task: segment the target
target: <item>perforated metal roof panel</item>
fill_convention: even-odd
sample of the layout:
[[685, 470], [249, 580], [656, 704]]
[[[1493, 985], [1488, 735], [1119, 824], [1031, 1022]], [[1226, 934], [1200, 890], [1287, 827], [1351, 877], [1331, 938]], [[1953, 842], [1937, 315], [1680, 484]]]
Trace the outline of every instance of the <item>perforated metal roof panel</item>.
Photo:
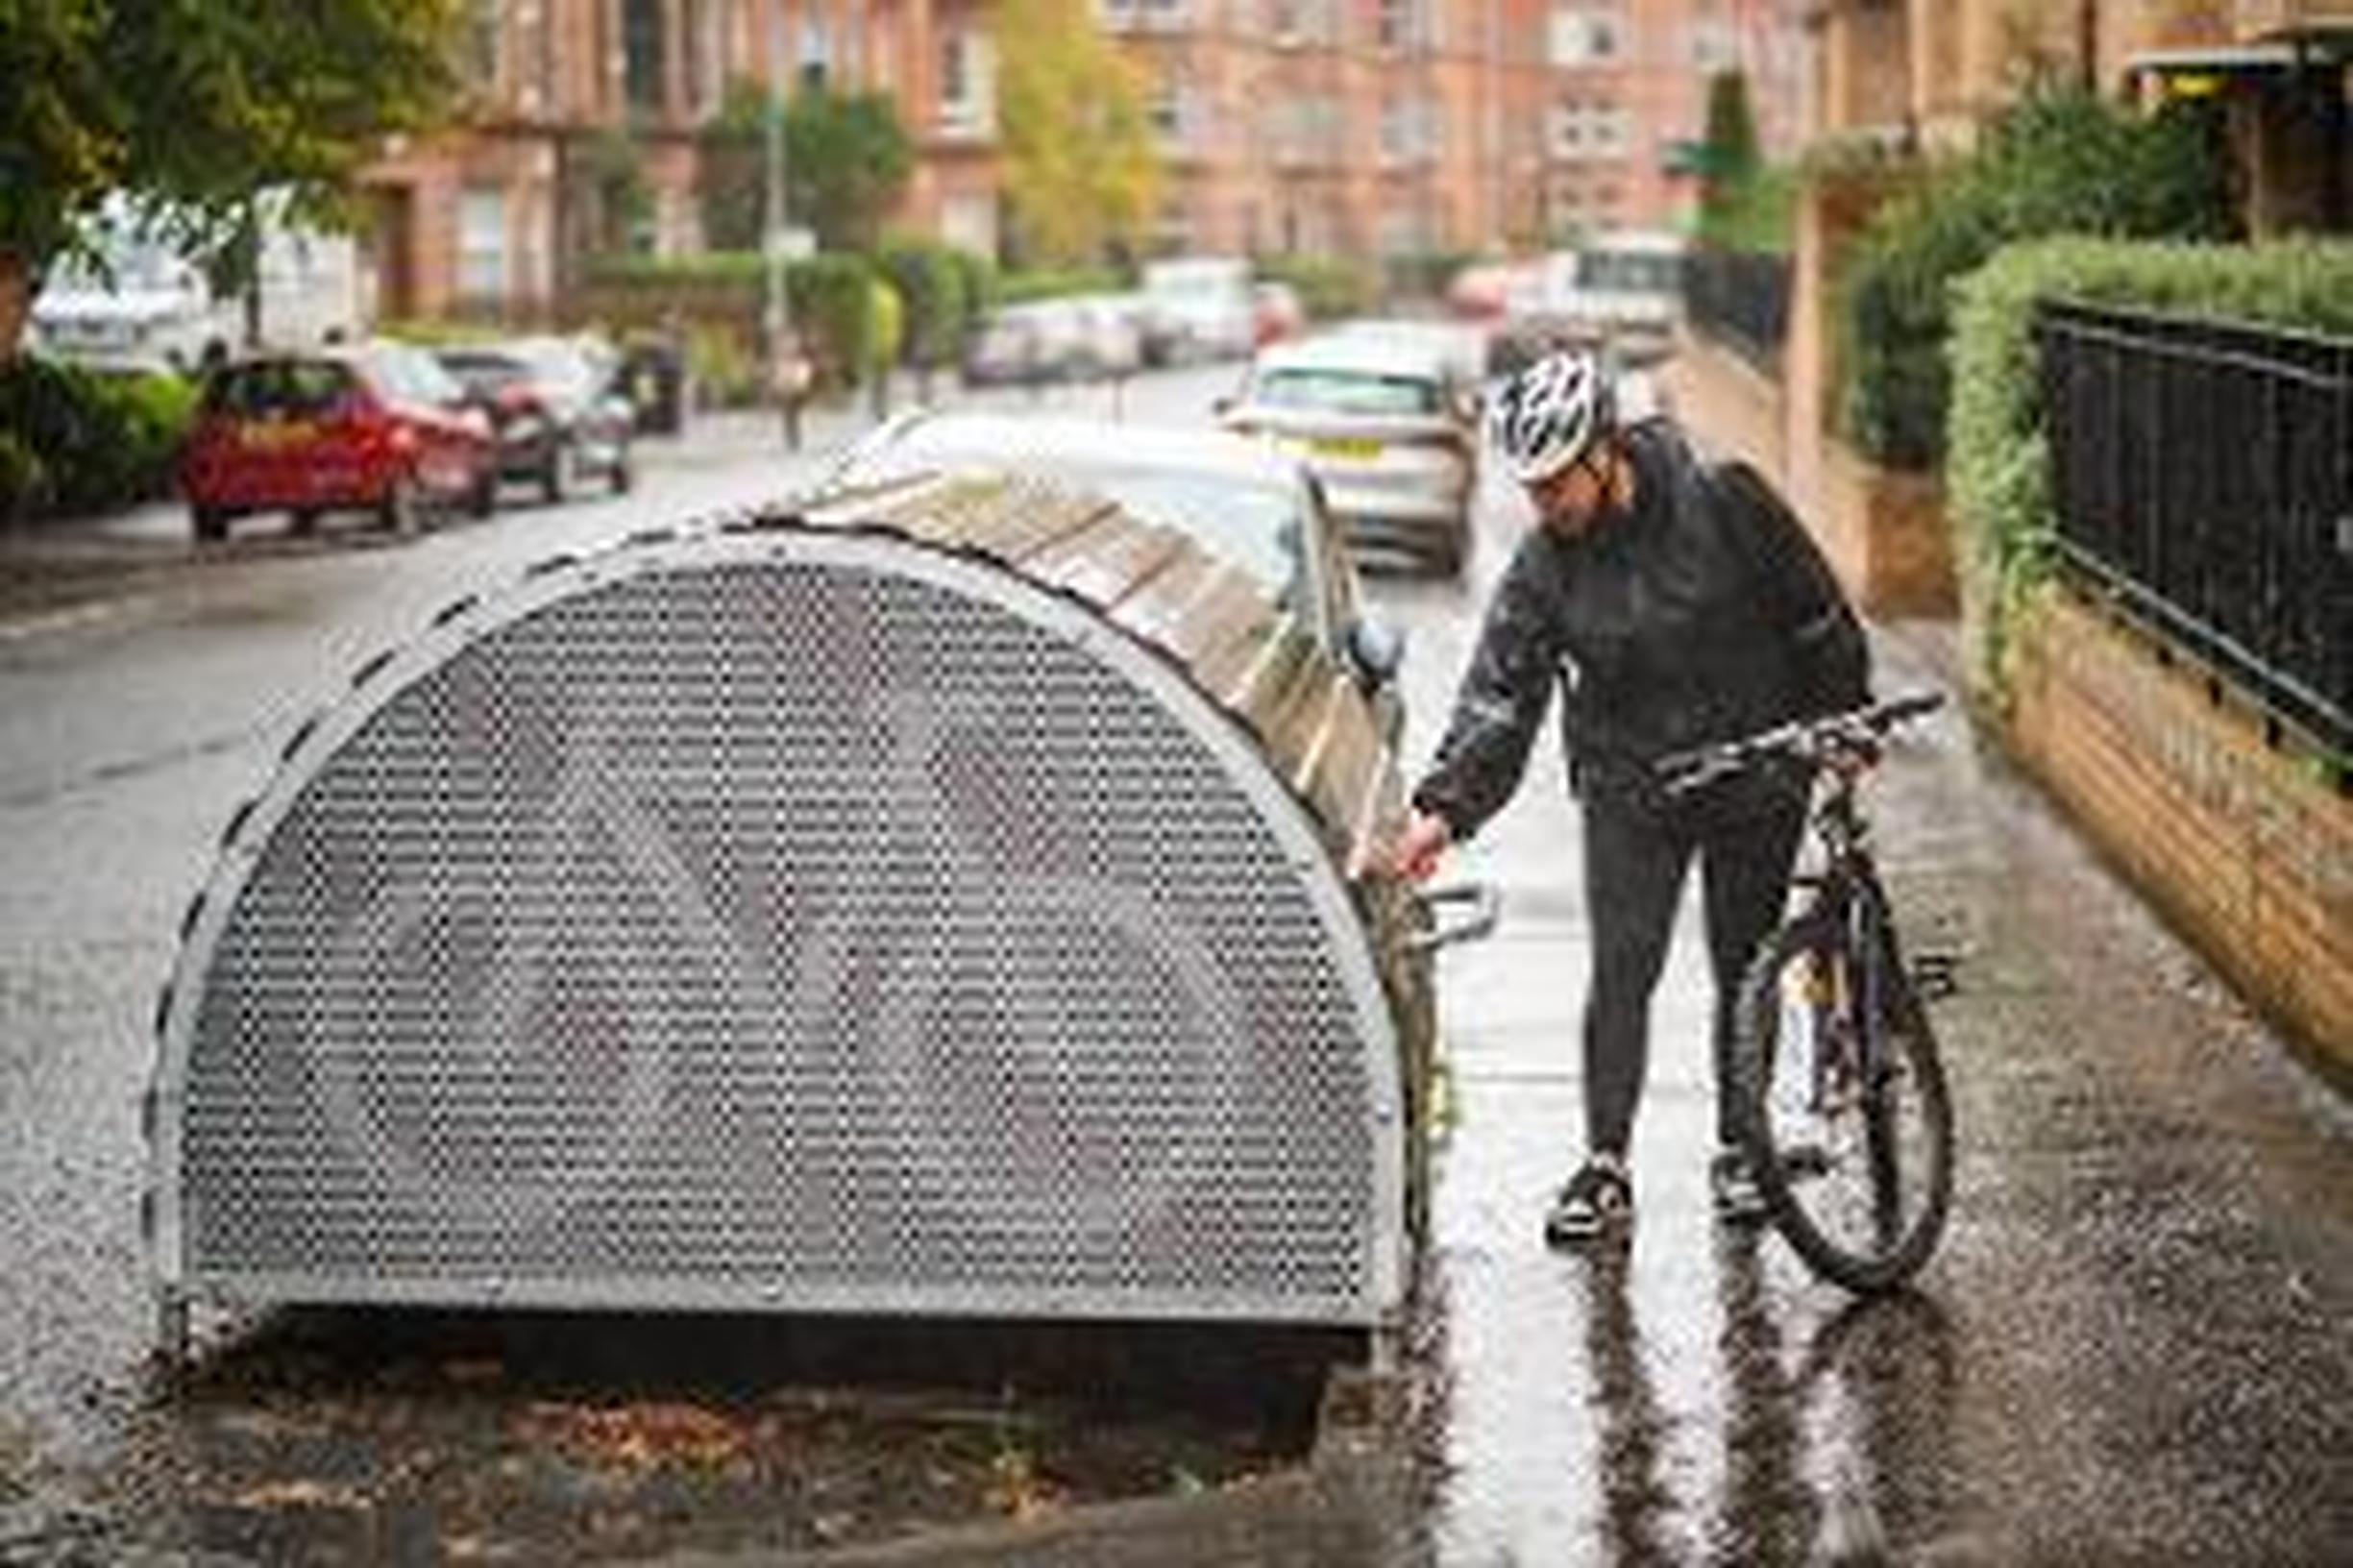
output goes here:
[[1347, 864], [1393, 796], [1393, 771], [1352, 689], [1183, 542], [1070, 498], [999, 481], [919, 484], [557, 565], [493, 601], [459, 608], [377, 670], [294, 744], [273, 787], [233, 823], [164, 1001], [153, 1115], [155, 1259], [166, 1298], [1383, 1321], [1403, 1292], [1404, 1088], [1397, 1037]]

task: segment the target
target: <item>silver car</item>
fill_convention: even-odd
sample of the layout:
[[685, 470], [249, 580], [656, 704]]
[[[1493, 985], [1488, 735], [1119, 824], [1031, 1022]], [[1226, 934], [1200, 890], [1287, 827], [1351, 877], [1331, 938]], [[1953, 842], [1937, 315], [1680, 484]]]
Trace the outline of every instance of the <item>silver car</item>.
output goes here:
[[1302, 459], [1319, 482], [1353, 543], [1374, 551], [1402, 551], [1446, 576], [1458, 575], [1468, 552], [1476, 475], [1477, 405], [1455, 354], [1434, 336], [1410, 332], [1354, 331], [1323, 333], [1299, 342], [1272, 346], [1258, 355], [1239, 397], [1220, 404], [1219, 412], [1228, 429], [1271, 439]]
[[1162, 428], [1067, 416], [944, 412], [916, 408], [884, 424], [853, 447], [828, 475], [831, 483], [857, 484], [919, 473], [974, 468], [1037, 475], [1109, 497], [1139, 517], [1184, 532], [1209, 551], [1255, 576], [1300, 619], [1316, 644], [1355, 673], [1373, 698], [1393, 742], [1401, 715], [1393, 680], [1404, 654], [1401, 633], [1363, 615], [1354, 564], [1316, 482], [1300, 464], [1264, 446], [1218, 430]]

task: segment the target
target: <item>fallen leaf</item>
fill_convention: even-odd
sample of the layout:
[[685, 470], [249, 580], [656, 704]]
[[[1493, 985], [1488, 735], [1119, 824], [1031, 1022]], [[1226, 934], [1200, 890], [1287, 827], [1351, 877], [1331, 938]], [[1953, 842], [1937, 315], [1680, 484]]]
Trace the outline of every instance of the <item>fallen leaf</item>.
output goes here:
[[312, 1481], [297, 1480], [263, 1483], [236, 1494], [233, 1500], [235, 1507], [254, 1509], [306, 1507], [365, 1508], [373, 1506], [370, 1498], [348, 1487]]

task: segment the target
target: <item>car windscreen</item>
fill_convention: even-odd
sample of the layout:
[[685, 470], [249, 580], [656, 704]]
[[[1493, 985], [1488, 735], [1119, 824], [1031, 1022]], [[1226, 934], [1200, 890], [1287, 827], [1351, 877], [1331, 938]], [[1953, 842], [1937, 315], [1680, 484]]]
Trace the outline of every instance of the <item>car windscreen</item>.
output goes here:
[[1680, 263], [1674, 255], [1596, 251], [1581, 253], [1579, 259], [1577, 276], [1580, 287], [1603, 291], [1665, 294], [1680, 291]]
[[346, 366], [331, 360], [264, 360], [233, 367], [211, 379], [203, 404], [206, 413], [231, 418], [317, 418], [332, 413], [354, 383]]
[[562, 396], [582, 400], [595, 396], [601, 380], [599, 368], [586, 354], [561, 342], [521, 344], [512, 353], [535, 382]]
[[494, 392], [528, 379], [530, 374], [527, 366], [515, 359], [502, 355], [460, 352], [437, 355], [440, 365], [465, 386], [476, 391]]
[[398, 402], [429, 405], [449, 405], [463, 398], [463, 388], [429, 353], [404, 346], [383, 343], [365, 352], [360, 360], [364, 373], [385, 397]]
[[1354, 415], [1430, 415], [1441, 411], [1440, 387], [1428, 378], [1353, 370], [1295, 367], [1272, 369], [1262, 375], [1254, 384], [1250, 401], [1271, 407], [1317, 410]]

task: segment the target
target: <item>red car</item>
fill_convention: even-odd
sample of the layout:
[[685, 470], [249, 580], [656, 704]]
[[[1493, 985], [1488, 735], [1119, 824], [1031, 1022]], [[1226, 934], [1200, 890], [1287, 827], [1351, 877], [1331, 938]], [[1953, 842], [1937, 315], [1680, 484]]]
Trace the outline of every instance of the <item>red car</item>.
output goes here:
[[487, 516], [495, 504], [499, 456], [490, 423], [430, 355], [406, 345], [380, 341], [313, 354], [265, 355], [241, 361], [218, 373], [208, 384], [184, 458], [182, 478], [198, 540], [222, 539], [233, 518], [260, 511], [290, 511], [298, 532], [307, 530], [324, 510], [371, 510], [388, 531], [412, 531], [426, 507], [463, 504], [476, 516]]

